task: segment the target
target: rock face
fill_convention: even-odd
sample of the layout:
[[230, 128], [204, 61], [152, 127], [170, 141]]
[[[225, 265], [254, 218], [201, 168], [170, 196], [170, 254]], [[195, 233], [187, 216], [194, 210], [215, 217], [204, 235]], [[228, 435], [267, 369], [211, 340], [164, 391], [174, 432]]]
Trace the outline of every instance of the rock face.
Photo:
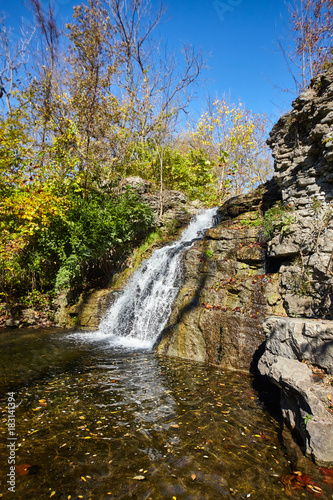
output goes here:
[[[292, 111], [280, 119], [271, 132], [269, 141], [275, 160], [275, 180], [279, 186], [283, 202], [290, 207], [289, 222], [279, 234], [275, 231], [274, 236], [268, 244], [267, 259], [279, 272], [281, 279], [279, 291], [289, 318], [269, 318], [265, 320], [263, 328], [267, 338], [265, 351], [259, 362], [259, 371], [280, 387], [282, 412], [289, 426], [303, 443], [305, 453], [311, 456], [317, 463], [333, 463], [333, 419], [332, 398], [333, 325], [332, 321], [333, 315], [333, 275], [332, 271], [333, 233], [333, 69], [314, 79], [309, 88], [294, 101]], [[314, 318], [326, 318], [325, 322]]]
[[63, 326], [68, 328], [97, 329], [101, 320], [114, 300], [119, 290], [114, 288], [93, 290], [81, 294], [79, 299], [75, 304], [69, 305], [68, 298], [65, 292], [58, 296], [55, 306], [56, 310], [55, 319], [57, 326]]
[[273, 198], [268, 196], [272, 191], [272, 182], [253, 193], [231, 200], [220, 209], [220, 217], [224, 220], [215, 228], [207, 231], [205, 237], [187, 252], [184, 261], [184, 284], [174, 305], [172, 313], [157, 349], [161, 353], [215, 364], [225, 368], [250, 370], [256, 352], [265, 339], [260, 327], [263, 317], [272, 314], [285, 314], [279, 292], [279, 276], [275, 274], [267, 275], [265, 269], [265, 257], [266, 247], [259, 228], [255, 225], [259, 215], [258, 208], [264, 203], [270, 204]]
[[292, 208], [288, 215], [290, 223], [283, 234], [276, 234], [268, 245], [268, 257], [282, 264], [280, 270], [282, 277], [282, 294], [288, 315], [293, 316], [333, 318], [332, 292], [333, 288], [332, 258], [333, 250], [333, 86], [333, 69], [315, 78], [308, 89], [294, 101], [292, 111], [280, 119], [271, 132], [269, 141], [275, 161], [274, 168], [274, 178], [279, 186], [283, 202]]
[[299, 96], [293, 103], [292, 111], [280, 119], [273, 129], [268, 142], [272, 149], [272, 153], [275, 160], [274, 177], [281, 190], [283, 201], [293, 204], [298, 207], [310, 207], [314, 198], [323, 202], [330, 202], [333, 198], [333, 90], [333, 69], [315, 78], [308, 89]]
[[265, 320], [263, 324], [263, 329], [267, 337], [265, 352], [259, 361], [258, 367], [261, 373], [269, 377], [281, 390], [281, 406], [283, 415], [292, 430], [296, 431], [304, 444], [305, 453], [313, 457], [317, 463], [324, 464], [332, 462], [333, 442], [333, 405], [332, 386], [333, 364], [333, 324], [329, 321], [323, 321], [272, 317]]
[[[179, 227], [188, 224], [190, 220], [200, 207], [200, 203], [189, 201], [183, 193], [173, 190], [164, 190], [161, 197], [159, 192], [154, 191], [150, 182], [138, 177], [129, 177], [123, 179], [120, 184], [120, 190], [125, 189], [127, 186], [136, 190], [144, 202], [148, 204], [154, 212], [156, 221], [156, 225], [160, 227], [169, 224], [173, 222], [179, 225]], [[163, 208], [161, 217], [160, 215], [160, 211], [161, 198]]]

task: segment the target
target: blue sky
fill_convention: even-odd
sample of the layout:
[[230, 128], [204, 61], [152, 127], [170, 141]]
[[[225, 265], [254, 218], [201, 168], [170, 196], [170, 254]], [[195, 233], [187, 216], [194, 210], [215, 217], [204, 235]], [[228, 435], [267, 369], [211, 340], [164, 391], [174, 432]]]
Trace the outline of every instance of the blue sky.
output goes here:
[[[277, 37], [284, 38], [286, 31], [284, 24], [288, 19], [288, 13], [284, 0], [206, 0], [165, 0], [164, 4], [167, 9], [166, 20], [160, 29], [163, 38], [171, 47], [178, 48], [182, 42], [191, 44], [210, 55], [208, 62], [209, 68], [205, 73], [206, 80], [199, 97], [203, 102], [206, 94], [220, 97], [224, 95], [232, 102], [241, 102], [254, 112], [266, 112], [274, 123], [283, 112], [289, 111], [293, 94], [280, 92], [277, 87], [287, 87], [293, 89], [293, 84], [282, 55], [277, 46]], [[29, 18], [29, 12], [24, 5], [24, 0], [0, 0], [0, 9], [8, 14], [8, 24], [15, 26], [20, 18]], [[71, 15], [73, 6], [81, 2], [77, 0], [55, 0], [57, 16], [67, 22]], [[152, 0], [153, 6], [158, 4], [157, 0]], [[42, 0], [42, 5], [46, 5], [46, 1]]]

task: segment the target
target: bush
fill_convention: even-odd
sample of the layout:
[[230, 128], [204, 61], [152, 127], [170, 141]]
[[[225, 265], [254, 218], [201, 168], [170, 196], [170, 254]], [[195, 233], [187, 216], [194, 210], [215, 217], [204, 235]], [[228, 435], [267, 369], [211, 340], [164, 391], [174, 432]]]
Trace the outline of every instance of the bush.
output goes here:
[[149, 206], [142, 203], [137, 194], [128, 190], [120, 196], [106, 196], [100, 193], [88, 192], [84, 198], [74, 190], [66, 196], [58, 197], [50, 193], [47, 187], [16, 189], [0, 206], [0, 228], [4, 236], [0, 245], [0, 291], [6, 295], [22, 296], [35, 290], [46, 291], [69, 289], [81, 286], [89, 274], [93, 269], [97, 277], [110, 272], [109, 262], [116, 259], [138, 241], [145, 237], [153, 226], [153, 215]]

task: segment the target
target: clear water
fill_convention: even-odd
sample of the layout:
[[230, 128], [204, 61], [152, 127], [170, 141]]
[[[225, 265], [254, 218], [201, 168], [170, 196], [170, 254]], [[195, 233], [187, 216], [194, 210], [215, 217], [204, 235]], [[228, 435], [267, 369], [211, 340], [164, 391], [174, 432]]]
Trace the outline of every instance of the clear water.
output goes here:
[[[150, 351], [127, 348], [112, 344], [109, 337], [96, 342], [90, 333], [72, 334], [56, 330], [4, 332], [0, 336], [1, 362], [1, 442], [6, 445], [8, 434], [7, 391], [15, 391], [16, 407], [16, 465], [28, 464], [36, 467], [32, 475], [16, 475], [15, 494], [7, 491], [8, 449], [2, 446], [0, 476], [2, 498], [31, 500], [56, 499], [208, 499], [284, 499], [285, 494], [279, 477], [290, 472], [290, 465], [279, 444], [279, 423], [269, 414], [252, 384], [252, 378], [242, 373], [228, 372], [190, 362], [156, 356]], [[324, 498], [331, 498], [331, 493], [320, 480], [320, 473], [314, 478], [324, 489]], [[301, 490], [294, 493], [294, 498], [314, 498], [312, 494]]]

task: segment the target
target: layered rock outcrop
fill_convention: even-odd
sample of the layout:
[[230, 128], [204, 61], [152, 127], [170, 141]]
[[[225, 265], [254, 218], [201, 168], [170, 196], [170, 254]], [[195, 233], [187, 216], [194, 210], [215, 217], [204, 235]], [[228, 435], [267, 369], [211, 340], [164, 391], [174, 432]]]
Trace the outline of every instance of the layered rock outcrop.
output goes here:
[[333, 463], [333, 410], [332, 403], [333, 345], [333, 321], [333, 295], [333, 275], [332, 271], [333, 237], [333, 69], [313, 79], [309, 88], [294, 101], [292, 111], [280, 119], [271, 132], [269, 141], [275, 161], [274, 167], [275, 171], [274, 178], [279, 186], [283, 202], [290, 208], [288, 225], [283, 232], [275, 233], [268, 245], [267, 257], [278, 264], [281, 278], [280, 291], [284, 307], [289, 317], [285, 319], [267, 318], [262, 326], [266, 336], [266, 349], [259, 363], [259, 370], [281, 389], [281, 410], [289, 427], [301, 440], [305, 453], [319, 463]]
[[184, 284], [174, 305], [172, 313], [157, 349], [159, 353], [212, 363], [231, 369], [249, 370], [253, 367], [255, 354], [265, 338], [260, 328], [263, 318], [272, 314], [285, 314], [279, 290], [279, 275], [275, 273], [266, 274], [266, 245], [260, 228], [256, 224], [260, 219], [262, 206], [268, 208], [276, 199], [276, 184], [270, 182], [253, 193], [229, 200], [219, 211], [220, 223], [213, 229], [207, 231], [204, 238], [188, 251], [184, 260]]
[[294, 101], [292, 111], [280, 119], [271, 132], [269, 141], [274, 159], [274, 178], [279, 186], [283, 202], [290, 207], [289, 218], [290, 223], [285, 232], [276, 234], [268, 245], [268, 257], [280, 261], [282, 280], [281, 284], [285, 307], [288, 315], [293, 316], [333, 318], [332, 294], [333, 290], [332, 256], [333, 252], [333, 88], [333, 70], [326, 73], [315, 78], [308, 89]]

